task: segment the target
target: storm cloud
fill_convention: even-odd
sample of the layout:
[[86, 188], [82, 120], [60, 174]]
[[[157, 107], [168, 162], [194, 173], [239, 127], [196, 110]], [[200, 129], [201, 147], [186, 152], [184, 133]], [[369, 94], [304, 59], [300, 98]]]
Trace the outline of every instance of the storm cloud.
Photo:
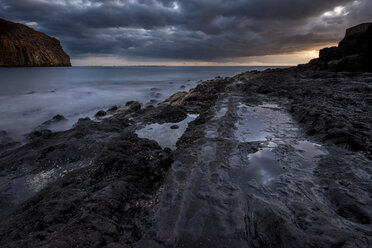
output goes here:
[[372, 1], [367, 0], [204, 0], [66, 0], [0, 0], [0, 18], [24, 23], [40, 31], [60, 39], [65, 50], [74, 58], [81, 58], [93, 56], [112, 56], [135, 60], [146, 59], [164, 59], [184, 61], [224, 62], [246, 57], [289, 53], [337, 42], [343, 36], [345, 28], [363, 22], [372, 21]]

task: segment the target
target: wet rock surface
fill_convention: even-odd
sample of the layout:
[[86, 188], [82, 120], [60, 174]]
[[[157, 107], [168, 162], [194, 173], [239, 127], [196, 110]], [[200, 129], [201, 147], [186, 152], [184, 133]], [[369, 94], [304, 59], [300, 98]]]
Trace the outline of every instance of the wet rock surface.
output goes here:
[[103, 110], [99, 110], [95, 115], [96, 118], [101, 118], [107, 115], [107, 112]]
[[23, 205], [14, 213], [10, 224], [3, 224], [1, 244], [11, 247], [33, 246], [38, 247], [61, 247], [84, 246], [93, 247], [124, 243], [132, 243], [139, 239], [149, 224], [147, 218], [156, 200], [156, 192], [171, 161], [169, 154], [165, 153], [155, 142], [138, 139], [135, 135], [127, 134], [122, 134], [104, 147], [95, 161], [91, 165], [68, 174], [59, 179]]
[[244, 82], [240, 87], [247, 94], [261, 94], [274, 99], [284, 99], [283, 103], [296, 121], [300, 123], [306, 133], [311, 136], [315, 136], [320, 142], [331, 143], [355, 151], [361, 151], [369, 158], [371, 158], [371, 145], [372, 135], [371, 131], [372, 115], [371, 104], [372, 74], [367, 72], [343, 72], [311, 71], [294, 68], [283, 70], [271, 70], [264, 73], [247, 73], [236, 77], [238, 81], [240, 79]]
[[148, 224], [147, 217], [156, 201], [156, 193], [171, 162], [171, 154], [159, 146], [156, 142], [138, 138], [131, 130], [132, 123], [126, 119], [104, 120], [98, 123], [87, 119], [81, 119], [72, 130], [34, 138], [27, 144], [11, 152], [6, 152], [1, 155], [1, 165], [2, 173], [0, 178], [1, 196], [1, 239], [0, 243], [2, 247], [20, 247], [25, 246], [44, 247], [101, 246], [118, 243], [133, 243], [141, 237]]
[[336, 72], [312, 70], [300, 66], [293, 68], [246, 72], [231, 78], [218, 78], [204, 82], [188, 92], [179, 92], [157, 105], [144, 108], [137, 102], [128, 102], [125, 107], [112, 110], [112, 116], [100, 120], [80, 119], [72, 130], [55, 133], [45, 129], [30, 133], [27, 143], [0, 150], [0, 247], [302, 247], [370, 247], [372, 243], [372, 218], [371, 105], [372, 74], [367, 72]]
[[[167, 177], [152, 227], [136, 246], [140, 247], [333, 247], [339, 245], [343, 247], [368, 247], [371, 242], [371, 201], [369, 197], [371, 186], [370, 179], [372, 162], [364, 156], [332, 145], [323, 146], [308, 140], [308, 137], [282, 106], [265, 101], [274, 99], [254, 92], [247, 94], [241, 91], [244, 84], [239, 80], [228, 86], [228, 93], [219, 94], [216, 105], [201, 114], [195, 122], [190, 123], [189, 128], [179, 141], [177, 149], [174, 154], [174, 162]], [[277, 98], [277, 102], [288, 105], [288, 99]], [[251, 96], [261, 100], [261, 105], [252, 100]]]
[[[168, 119], [174, 122], [169, 126], [179, 125], [188, 115], [185, 107], [165, 105], [155, 108], [141, 109], [141, 104], [137, 102], [128, 102], [125, 107], [116, 110], [111, 117], [97, 121], [86, 118], [79, 119], [73, 129], [55, 133], [45, 129], [30, 133], [26, 144], [1, 152], [0, 157], [0, 241], [0, 246], [7, 247], [31, 246], [38, 247], [72, 247], [76, 246], [101, 247], [125, 247], [139, 241], [151, 224], [154, 208], [157, 202], [165, 176], [173, 160], [173, 152], [167, 147], [162, 148], [154, 141], [140, 137], [134, 132], [139, 129], [138, 123], [163, 123]], [[179, 131], [181, 137], [188, 124], [176, 129], [166, 129]], [[217, 87], [228, 82], [206, 82]], [[214, 102], [205, 102], [205, 107], [211, 106]], [[195, 120], [196, 116], [187, 121]]]
[[171, 122], [172, 123], [176, 123], [181, 121], [187, 117], [187, 113], [185, 108], [180, 106], [177, 106], [167, 105], [163, 107], [161, 107], [159, 112], [150, 117], [156, 121], [156, 122], [161, 123]]

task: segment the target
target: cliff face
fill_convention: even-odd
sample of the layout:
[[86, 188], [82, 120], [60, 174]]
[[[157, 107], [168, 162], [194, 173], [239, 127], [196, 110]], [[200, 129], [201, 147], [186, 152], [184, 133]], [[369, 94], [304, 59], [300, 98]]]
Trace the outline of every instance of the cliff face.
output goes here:
[[319, 51], [319, 58], [311, 61], [308, 65], [316, 69], [320, 69], [338, 71], [372, 71], [372, 23], [364, 23], [348, 29], [346, 30], [346, 34], [344, 39], [339, 43], [338, 47], [325, 48]]
[[22, 24], [15, 23], [0, 19], [0, 67], [3, 66], [15, 67], [20, 66], [71, 66], [70, 59], [68, 55], [63, 50], [59, 40], [55, 39]]

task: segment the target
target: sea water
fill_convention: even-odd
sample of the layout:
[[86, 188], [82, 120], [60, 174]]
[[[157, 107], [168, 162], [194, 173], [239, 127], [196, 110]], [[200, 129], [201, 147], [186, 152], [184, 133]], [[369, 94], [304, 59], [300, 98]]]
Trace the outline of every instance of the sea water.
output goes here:
[[155, 104], [165, 99], [172, 94], [178, 91], [186, 91], [194, 87], [202, 80], [212, 79], [217, 76], [226, 77], [250, 70], [263, 70], [270, 67], [201, 67], [134, 66], [130, 67], [78, 67], [34, 68], [0, 68], [0, 132], [7, 133], [13, 140], [20, 140], [28, 133], [57, 114], [62, 115], [68, 120], [51, 127], [52, 131], [60, 131], [68, 129], [81, 117], [93, 117], [98, 110], [107, 109], [114, 105], [122, 106], [128, 101], [138, 101], [145, 105], [150, 103]]

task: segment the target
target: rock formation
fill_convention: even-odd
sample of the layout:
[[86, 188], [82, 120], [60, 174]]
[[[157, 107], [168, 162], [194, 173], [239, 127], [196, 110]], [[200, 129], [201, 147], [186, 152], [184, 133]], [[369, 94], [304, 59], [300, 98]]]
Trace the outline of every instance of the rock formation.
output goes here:
[[59, 40], [55, 39], [22, 24], [15, 23], [0, 19], [0, 67], [3, 66], [15, 67], [20, 66], [71, 66], [70, 59], [68, 55], [63, 50]]
[[319, 53], [319, 58], [309, 62], [309, 66], [315, 69], [338, 71], [372, 71], [372, 23], [365, 23], [350, 28], [346, 30], [345, 38], [339, 43], [338, 47], [333, 47], [321, 49]]

